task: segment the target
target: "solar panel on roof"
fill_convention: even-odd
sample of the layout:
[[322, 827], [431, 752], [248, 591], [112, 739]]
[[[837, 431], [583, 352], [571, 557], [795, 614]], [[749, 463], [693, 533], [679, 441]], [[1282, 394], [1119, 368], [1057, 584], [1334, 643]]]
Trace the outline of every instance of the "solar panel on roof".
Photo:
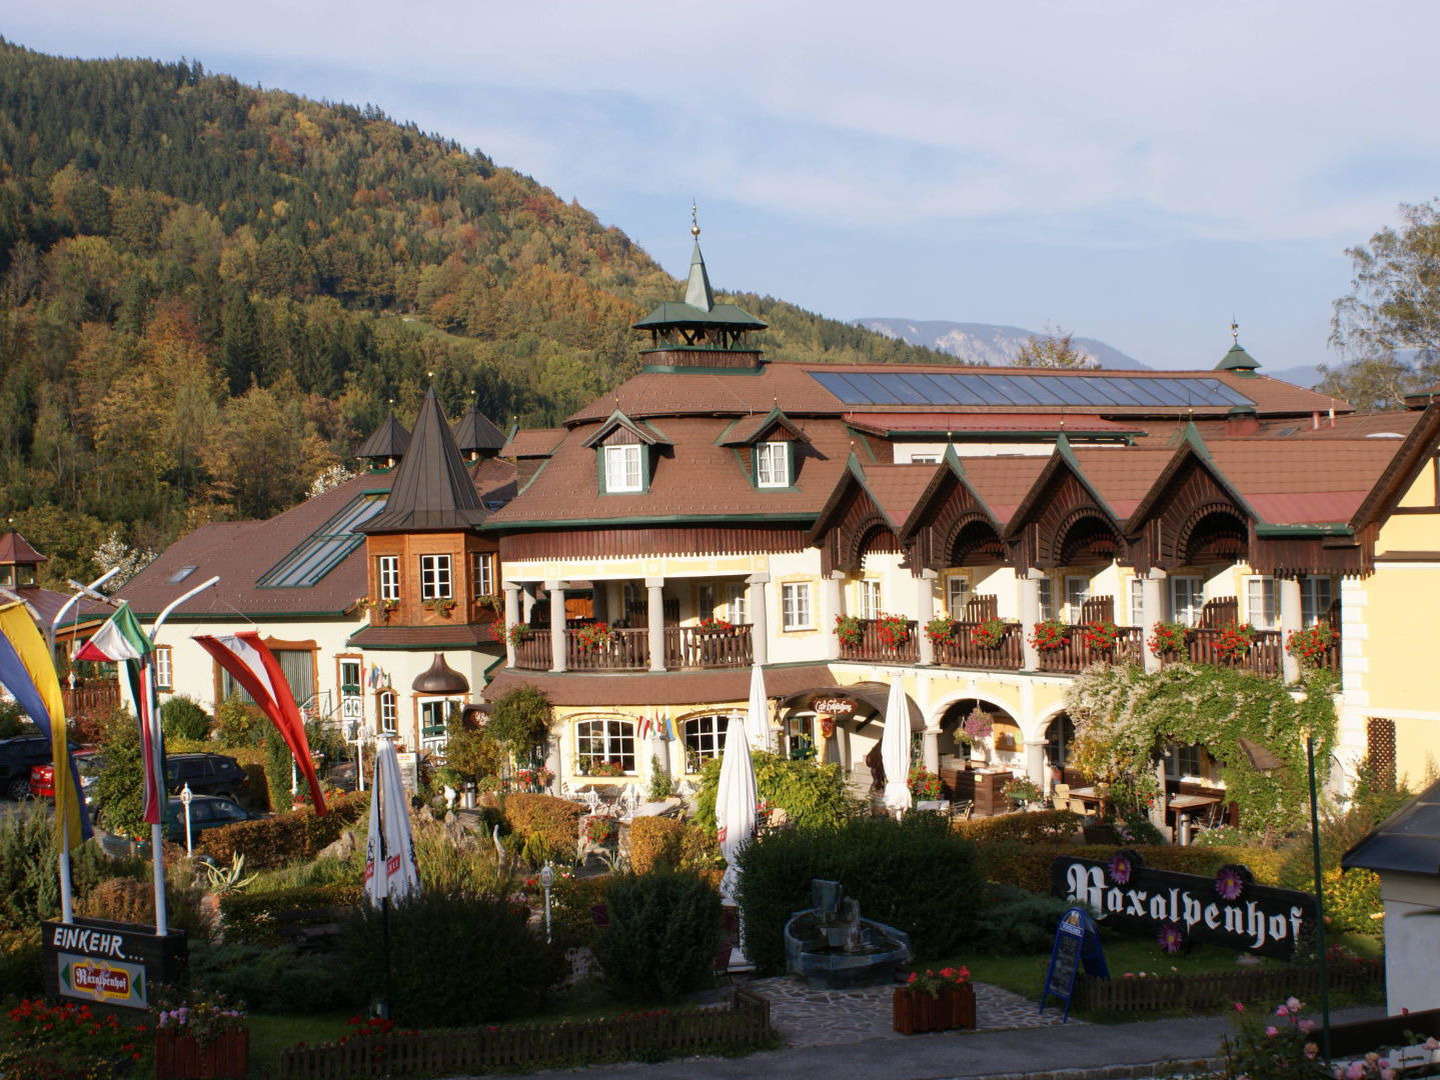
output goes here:
[[928, 397], [920, 388], [912, 386], [912, 376], [901, 373], [882, 375], [877, 377], [888, 390], [896, 395], [904, 402], [914, 404], [930, 404]]
[[929, 394], [932, 402], [938, 404], [949, 404], [962, 403], [966, 400], [956, 394], [951, 388], [928, 373], [915, 373], [916, 384], [924, 392]]
[[365, 494], [355, 498], [271, 568], [256, 583], [262, 587], [309, 587], [317, 583], [363, 541], [363, 536], [355, 531], [380, 512], [385, 507], [386, 497], [380, 494]]
[[885, 372], [881, 373], [809, 371], [810, 375], [844, 403], [874, 405], [1082, 406], [1091, 407], [1213, 407], [1252, 403], [1249, 399], [1215, 378], [1169, 378], [1101, 377], [1078, 375], [1025, 375], [1006, 373]]

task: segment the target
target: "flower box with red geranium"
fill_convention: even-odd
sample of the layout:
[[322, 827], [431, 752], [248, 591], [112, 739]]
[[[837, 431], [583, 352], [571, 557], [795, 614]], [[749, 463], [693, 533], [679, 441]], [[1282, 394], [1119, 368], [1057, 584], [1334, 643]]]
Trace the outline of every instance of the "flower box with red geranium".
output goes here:
[[864, 623], [858, 618], [853, 616], [837, 615], [835, 621], [835, 630], [837, 637], [842, 644], [849, 647], [855, 647], [862, 643], [864, 636]]
[[912, 623], [901, 615], [882, 614], [874, 623], [876, 637], [881, 646], [888, 649], [897, 650], [909, 642], [912, 635]]
[[893, 1029], [906, 1035], [935, 1031], [975, 1027], [975, 996], [967, 967], [912, 973], [905, 986], [893, 991]]
[[1048, 619], [1035, 624], [1030, 639], [1031, 644], [1040, 652], [1052, 652], [1063, 648], [1069, 642], [1071, 629], [1068, 625], [1058, 619]]
[[512, 646], [516, 646], [530, 639], [534, 631], [529, 625], [518, 623], [512, 624], [506, 624], [503, 632], [506, 643]]
[[595, 622], [580, 627], [576, 632], [576, 640], [581, 650], [592, 651], [605, 647], [613, 639], [614, 633], [607, 622]]
[[625, 776], [625, 768], [621, 761], [611, 760], [609, 761], [593, 761], [589, 763], [588, 767], [585, 771], [585, 775], [604, 778], [613, 778]]
[[702, 633], [708, 632], [719, 633], [735, 629], [733, 624], [723, 618], [702, 618], [697, 625], [697, 630]]
[[971, 636], [972, 643], [978, 647], [994, 649], [1000, 647], [1004, 642], [1012, 625], [998, 618], [986, 619], [975, 627]]
[[1185, 655], [1187, 647], [1188, 627], [1181, 623], [1161, 621], [1154, 624], [1151, 635], [1147, 644], [1152, 654], [1163, 659], [1174, 659]]
[[1113, 654], [1122, 639], [1124, 631], [1113, 622], [1102, 620], [1086, 624], [1081, 631], [1082, 643], [1092, 652]]
[[925, 631], [930, 640], [937, 645], [942, 645], [954, 640], [958, 626], [957, 621], [944, 614], [931, 619], [925, 624]]
[[1318, 623], [1313, 626], [1291, 632], [1287, 639], [1286, 648], [1288, 653], [1299, 661], [1303, 666], [1316, 667], [1323, 665], [1334, 642], [1338, 639], [1338, 635], [1328, 624]]
[[909, 773], [908, 784], [913, 797], [918, 801], [933, 801], [943, 799], [944, 795], [944, 788], [941, 778], [938, 774], [926, 771], [922, 768], [912, 768]]
[[1249, 651], [1253, 643], [1255, 631], [1254, 627], [1248, 624], [1223, 627], [1215, 637], [1213, 644], [1214, 649], [1219, 658], [1226, 661], [1236, 661], [1244, 657]]

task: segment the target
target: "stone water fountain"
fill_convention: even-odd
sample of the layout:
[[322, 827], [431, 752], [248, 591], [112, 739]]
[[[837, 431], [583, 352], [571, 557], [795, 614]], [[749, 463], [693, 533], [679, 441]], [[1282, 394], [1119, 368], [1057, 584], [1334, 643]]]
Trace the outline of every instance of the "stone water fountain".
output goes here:
[[858, 901], [844, 896], [843, 886], [838, 882], [815, 879], [811, 881], [812, 908], [797, 913], [788, 920], [784, 932], [788, 970], [816, 988], [837, 989], [893, 982], [896, 968], [911, 960], [911, 947], [908, 935], [882, 923], [860, 917]]

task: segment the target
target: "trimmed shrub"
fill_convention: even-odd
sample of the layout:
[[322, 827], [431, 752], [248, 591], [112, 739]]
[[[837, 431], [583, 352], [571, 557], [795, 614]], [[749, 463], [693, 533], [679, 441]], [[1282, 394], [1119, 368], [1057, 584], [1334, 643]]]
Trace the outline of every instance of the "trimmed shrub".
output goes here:
[[710, 982], [721, 935], [721, 906], [718, 894], [696, 875], [671, 871], [638, 875], [624, 875], [613, 880], [607, 892], [609, 926], [597, 936], [593, 947], [608, 984], [619, 997], [638, 1002], [671, 1001]]
[[595, 909], [605, 904], [606, 892], [611, 880], [609, 876], [595, 876], [584, 878], [558, 875], [552, 891], [552, 921], [554, 943], [558, 949], [592, 945], [599, 931], [595, 916]]
[[[393, 908], [390, 915], [391, 1001], [393, 1019], [402, 1026], [457, 1027], [505, 1020], [532, 1014], [542, 1006], [548, 990], [563, 973], [563, 957], [527, 929], [528, 910], [502, 901], [429, 892]], [[367, 906], [358, 908], [343, 934], [342, 955], [359, 991], [368, 996], [379, 996], [386, 984], [385, 959], [381, 913]]]
[[586, 811], [581, 805], [566, 800], [539, 794], [516, 793], [504, 797], [501, 809], [511, 832], [517, 836], [524, 856], [535, 862], [542, 862], [548, 859], [569, 862], [574, 861], [578, 836], [578, 822]]
[[7, 995], [13, 995], [21, 998], [40, 996], [43, 992], [42, 967], [43, 963], [41, 937], [37, 927], [32, 926], [21, 930], [0, 932], [0, 985]]
[[1007, 885], [992, 884], [986, 888], [985, 897], [987, 906], [984, 918], [986, 932], [975, 944], [983, 952], [1014, 954], [1041, 952], [1051, 946], [1058, 920], [1071, 905], [1068, 901], [1047, 895], [1042, 895]]
[[657, 817], [642, 817], [632, 821], [629, 827], [629, 852], [631, 869], [638, 874], [644, 874], [656, 869], [675, 869], [680, 864], [686, 825], [675, 818]]
[[[845, 775], [838, 764], [821, 764], [807, 760], [794, 760], [766, 752], [754, 751], [752, 757], [756, 780], [757, 797], [769, 806], [784, 809], [790, 824], [803, 828], [838, 828], [859, 813], [860, 803], [850, 796]], [[694, 822], [713, 833], [715, 829], [715, 802], [722, 758], [716, 757], [705, 763], [694, 805]]]
[[[154, 924], [153, 886], [150, 881], [129, 877], [116, 877], [101, 881], [77, 900], [76, 909], [79, 915], [141, 925]], [[193, 877], [182, 864], [167, 859], [166, 902], [169, 925], [187, 932], [193, 940], [204, 940], [210, 935], [212, 917], [201, 906], [201, 890], [193, 884]]]
[[953, 826], [963, 835], [979, 844], [1013, 842], [1025, 844], [1052, 844], [1065, 842], [1080, 831], [1085, 820], [1082, 815], [1066, 810], [1053, 810], [1005, 814], [992, 817], [967, 820], [956, 819]]
[[228, 864], [235, 854], [245, 854], [248, 868], [261, 869], [277, 867], [294, 860], [312, 858], [340, 836], [341, 832], [361, 818], [368, 809], [368, 793], [352, 793], [333, 797], [327, 804], [328, 812], [320, 817], [308, 808], [255, 821], [241, 822], [207, 831], [196, 846], [199, 852], [213, 857], [223, 864]]
[[[1050, 866], [1057, 855], [1107, 861], [1120, 846], [1114, 845], [1027, 845], [1011, 843], [985, 843], [978, 846], [978, 859], [981, 872], [986, 881], [1015, 886], [1033, 893], [1048, 893], [1050, 888]], [[1246, 865], [1260, 884], [1277, 884], [1281, 852], [1265, 848], [1183, 847], [1167, 845], [1149, 846], [1125, 845], [1141, 855], [1146, 866], [1156, 869], [1211, 876], [1226, 864], [1236, 863]]]
[[196, 740], [204, 740], [208, 734], [210, 723], [210, 717], [194, 700], [186, 696], [175, 696], [164, 702], [161, 707], [162, 728], [167, 740], [179, 739]]
[[275, 944], [285, 937], [285, 930], [296, 931], [309, 926], [330, 924], [336, 922], [336, 909], [348, 909], [362, 901], [362, 881], [357, 873], [349, 882], [285, 887], [226, 894], [220, 898], [220, 909], [226, 942]]
[[1369, 870], [1357, 869], [1344, 870], [1336, 867], [1324, 871], [1325, 905], [1327, 916], [1338, 929], [1347, 930], [1378, 939], [1383, 938], [1383, 921], [1376, 916], [1383, 912], [1379, 875]]
[[230, 747], [253, 746], [259, 743], [270, 724], [254, 706], [247, 704], [239, 697], [233, 696], [218, 704], [215, 713], [215, 726], [219, 740], [225, 745]]
[[762, 834], [741, 855], [740, 903], [746, 920], [748, 954], [761, 970], [772, 973], [784, 969], [783, 925], [792, 914], [809, 906], [811, 878], [837, 880], [859, 902], [862, 915], [893, 926], [909, 934], [918, 960], [932, 959], [957, 953], [975, 942], [982, 918], [977, 900], [983, 886], [976, 864], [975, 844], [953, 832], [944, 818], [915, 812], [898, 822], [888, 818], [858, 818], [837, 829], [788, 829]]
[[191, 988], [204, 996], [218, 996], [270, 1013], [306, 1015], [364, 1006], [364, 995], [357, 987], [351, 971], [333, 949], [300, 951], [296, 946], [227, 941], [221, 945], [191, 944], [190, 967]]

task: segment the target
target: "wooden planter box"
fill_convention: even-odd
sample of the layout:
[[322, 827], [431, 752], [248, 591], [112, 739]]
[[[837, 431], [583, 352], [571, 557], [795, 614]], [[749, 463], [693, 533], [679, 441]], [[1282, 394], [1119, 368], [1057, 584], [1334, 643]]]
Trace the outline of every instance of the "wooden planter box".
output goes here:
[[248, 1028], [223, 1034], [203, 1047], [193, 1036], [164, 1031], [156, 1031], [155, 1077], [159, 1080], [245, 1080], [248, 1074]]
[[968, 983], [944, 988], [935, 998], [924, 992], [898, 987], [893, 993], [893, 1012], [894, 1030], [906, 1035], [963, 1028], [974, 1029], [976, 1022], [976, 1009], [973, 985]]

